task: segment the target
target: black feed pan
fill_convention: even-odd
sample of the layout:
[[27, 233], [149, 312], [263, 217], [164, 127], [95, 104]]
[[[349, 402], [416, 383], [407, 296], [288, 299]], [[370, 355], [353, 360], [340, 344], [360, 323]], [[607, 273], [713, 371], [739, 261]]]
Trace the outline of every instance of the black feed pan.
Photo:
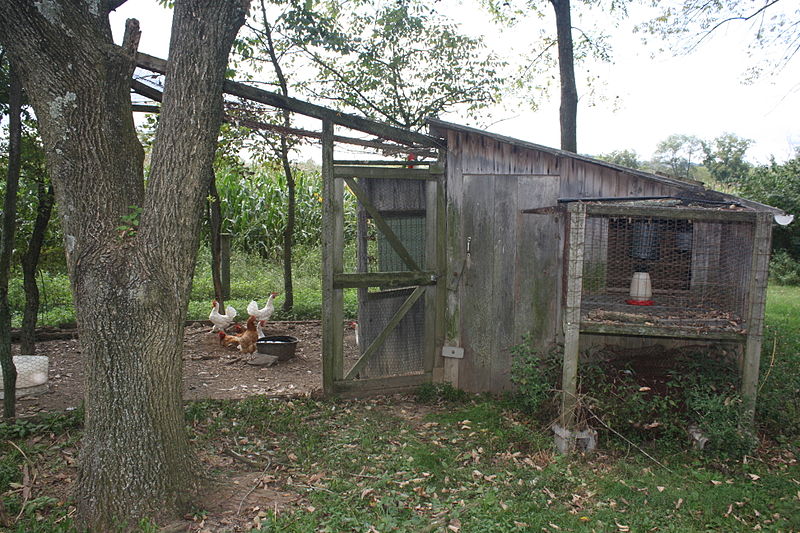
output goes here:
[[299, 341], [296, 337], [290, 336], [266, 336], [260, 338], [255, 345], [258, 353], [276, 356], [281, 360], [287, 360], [294, 357], [297, 345]]

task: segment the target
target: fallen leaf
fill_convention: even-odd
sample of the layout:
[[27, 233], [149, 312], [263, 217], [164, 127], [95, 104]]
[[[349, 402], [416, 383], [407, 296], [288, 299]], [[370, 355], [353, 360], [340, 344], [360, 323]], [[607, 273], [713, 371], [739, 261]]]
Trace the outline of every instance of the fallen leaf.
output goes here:
[[659, 492], [663, 492], [665, 489], [666, 488], [662, 486], [658, 486], [656, 487], [658, 491]]
[[726, 512], [723, 516], [723, 517], [727, 518], [732, 512], [733, 508], [733, 504], [730, 504]]
[[683, 499], [681, 498], [680, 497], [676, 503], [675, 508], [676, 510], [680, 508], [683, 503]]
[[[549, 522], [549, 526], [557, 530], [560, 530], [561, 528], [555, 524], [551, 522], [550, 524]], [[517, 524], [517, 522], [514, 523]], [[524, 525], [527, 526], [527, 524]]]
[[751, 480], [755, 481], [760, 479], [760, 476], [753, 474], [748, 474], [748, 478], [749, 476]]
[[720, 485], [723, 483], [720, 481], [715, 480], [711, 480], [711, 484], [716, 485], [714, 486]]
[[639, 388], [639, 392], [644, 392], [652, 390], [650, 389], [652, 388], [645, 386], [643, 386]]

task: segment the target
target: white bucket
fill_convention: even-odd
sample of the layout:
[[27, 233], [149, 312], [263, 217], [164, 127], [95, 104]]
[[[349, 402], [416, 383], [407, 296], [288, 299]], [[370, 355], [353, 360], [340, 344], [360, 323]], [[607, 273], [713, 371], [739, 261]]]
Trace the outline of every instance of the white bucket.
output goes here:
[[[17, 397], [28, 395], [40, 394], [48, 391], [48, 378], [49, 360], [47, 356], [24, 355], [13, 356], [13, 361], [17, 371], [16, 392]], [[2, 369], [0, 369], [0, 399], [4, 398], [4, 386], [2, 380]]]
[[653, 305], [653, 301], [651, 300], [652, 294], [651, 280], [648, 272], [635, 272], [633, 275], [630, 288], [630, 299], [626, 300], [627, 303], [633, 305]]

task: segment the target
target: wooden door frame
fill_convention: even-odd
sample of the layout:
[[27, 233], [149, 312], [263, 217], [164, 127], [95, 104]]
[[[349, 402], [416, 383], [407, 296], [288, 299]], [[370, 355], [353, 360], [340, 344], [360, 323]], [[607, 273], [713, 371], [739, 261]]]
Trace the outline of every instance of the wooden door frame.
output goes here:
[[[431, 381], [438, 347], [443, 344], [446, 291], [444, 273], [446, 268], [445, 239], [445, 173], [441, 166], [431, 163], [429, 169], [339, 166], [335, 165], [333, 155], [333, 127], [331, 123], [323, 123], [323, 162], [322, 166], [323, 188], [322, 261], [323, 300], [322, 311], [323, 388], [325, 395], [401, 391]], [[361, 179], [405, 179], [425, 181], [426, 212], [425, 225], [426, 239], [424, 265], [417, 265], [402, 243], [369, 200], [361, 186], [353, 177]], [[344, 301], [343, 293], [345, 288], [377, 287], [417, 287], [400, 307], [384, 329], [366, 350], [350, 371], [345, 374], [343, 347]], [[411, 270], [403, 272], [345, 273], [343, 256], [344, 244], [344, 187], [346, 183], [371, 216], [393, 249]], [[418, 299], [424, 298], [425, 317], [423, 367], [420, 374], [362, 379], [354, 378]]]

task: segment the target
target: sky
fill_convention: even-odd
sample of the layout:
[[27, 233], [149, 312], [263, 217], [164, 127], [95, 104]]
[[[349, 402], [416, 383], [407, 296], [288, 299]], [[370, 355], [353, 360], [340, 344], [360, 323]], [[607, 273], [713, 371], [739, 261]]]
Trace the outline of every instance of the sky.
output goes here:
[[[589, 71], [599, 80], [593, 87], [601, 98], [588, 98], [586, 85], [579, 80], [578, 151], [583, 154], [596, 155], [624, 149], [635, 150], [641, 159], [650, 159], [658, 144], [672, 134], [686, 134], [709, 140], [727, 132], [755, 141], [746, 155], [752, 163], [765, 163], [773, 156], [780, 162], [792, 157], [795, 147], [800, 147], [800, 56], [778, 75], [763, 77], [750, 84], [743, 84], [746, 68], [752, 64], [743, 44], [746, 28], [729, 26], [704, 42], [690, 55], [675, 55], [670, 52], [658, 53], [654, 44], [644, 45], [639, 34], [633, 34], [633, 21], [642, 20], [646, 15], [634, 7], [611, 36], [614, 62], [577, 65], [576, 73]], [[552, 147], [559, 146], [558, 92], [557, 85], [548, 99], [539, 99], [536, 112], [525, 107], [487, 109], [485, 118], [479, 124], [458, 112], [442, 115], [443, 120], [481, 127], [493, 132]], [[543, 19], [530, 21], [511, 29], [502, 29], [487, 23], [487, 16], [470, 0], [449, 4], [445, 0], [439, 4], [469, 35], [483, 35], [490, 47], [511, 56], [528, 46], [536, 24], [552, 24], [547, 11]], [[142, 33], [140, 51], [166, 59], [169, 41], [170, 11], [159, 6], [155, 0], [130, 0], [110, 16], [116, 42], [120, 42], [126, 18], [139, 18]], [[584, 22], [572, 19], [575, 26]]]

